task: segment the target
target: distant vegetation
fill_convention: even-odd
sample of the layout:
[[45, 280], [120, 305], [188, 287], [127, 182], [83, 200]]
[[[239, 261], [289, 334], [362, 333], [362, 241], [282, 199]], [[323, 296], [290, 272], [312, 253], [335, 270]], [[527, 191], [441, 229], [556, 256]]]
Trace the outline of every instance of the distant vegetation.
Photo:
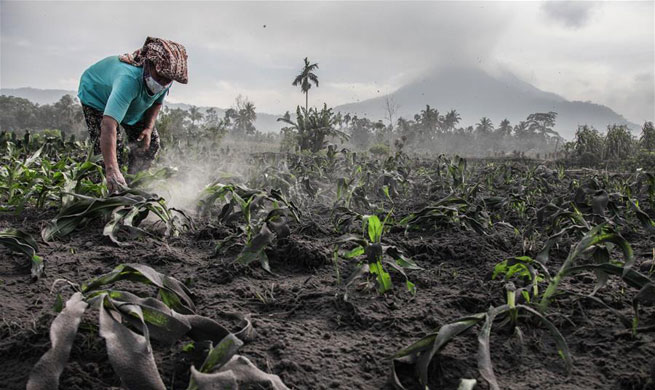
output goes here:
[[[655, 162], [655, 132], [651, 121], [644, 123], [640, 137], [634, 137], [628, 128], [622, 125], [609, 125], [605, 133], [586, 125], [579, 126], [574, 139], [567, 142], [554, 129], [557, 118], [556, 112], [536, 113], [528, 115], [525, 120], [512, 124], [507, 118], [496, 125], [486, 116], [473, 125], [463, 126], [457, 109], [443, 112], [429, 105], [409, 119], [404, 117], [396, 118], [397, 105], [387, 99], [385, 121], [375, 121], [347, 113], [335, 112], [325, 105], [322, 109], [298, 106], [294, 119], [289, 112], [277, 120], [289, 124], [278, 133], [262, 133], [255, 126], [257, 115], [254, 103], [239, 95], [232, 106], [221, 116], [214, 107], [203, 111], [192, 105], [188, 110], [166, 107], [159, 116], [157, 127], [166, 147], [189, 147], [193, 145], [208, 151], [216, 148], [224, 137], [266, 144], [273, 150], [279, 145], [281, 151], [319, 151], [331, 143], [339, 143], [353, 149], [380, 155], [401, 151], [422, 155], [455, 154], [472, 157], [525, 157], [541, 159], [565, 159], [582, 166], [591, 166], [610, 161]], [[26, 132], [56, 131], [65, 138], [86, 138], [86, 128], [78, 100], [66, 94], [55, 104], [40, 105], [18, 97], [0, 96], [0, 131], [8, 135], [14, 131], [19, 138]], [[318, 77], [314, 72], [319, 66], [305, 61], [305, 65], [293, 83], [300, 85], [306, 103], [311, 80], [318, 87]]]

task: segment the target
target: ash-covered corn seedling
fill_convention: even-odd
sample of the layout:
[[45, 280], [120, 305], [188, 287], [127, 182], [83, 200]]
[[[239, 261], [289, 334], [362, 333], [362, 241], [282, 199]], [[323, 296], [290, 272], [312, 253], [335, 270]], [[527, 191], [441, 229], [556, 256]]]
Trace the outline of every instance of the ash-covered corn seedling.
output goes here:
[[[111, 272], [79, 285], [69, 282], [76, 291], [69, 299], [52, 324], [50, 329], [51, 347], [32, 368], [27, 385], [27, 390], [46, 390], [58, 388], [60, 377], [67, 362], [84, 313], [90, 309], [98, 310], [98, 334], [104, 339], [108, 358], [123, 387], [130, 390], [166, 388], [156, 366], [151, 338], [164, 345], [171, 346], [185, 339], [193, 340], [195, 352], [208, 355], [200, 368], [191, 367], [189, 390], [206, 390], [214, 388], [234, 388], [238, 384], [245, 386], [267, 386], [277, 390], [288, 389], [277, 376], [262, 372], [246, 358], [236, 354], [245, 340], [253, 339], [254, 331], [248, 317], [232, 314], [242, 321], [242, 328], [234, 333], [212, 319], [196, 314], [192, 295], [185, 285], [174, 278], [162, 274], [147, 266], [138, 264], [121, 264]], [[156, 296], [144, 296], [115, 285], [121, 281], [134, 283], [146, 288], [154, 288], [157, 292]]]
[[44, 262], [42, 257], [37, 254], [38, 250], [37, 244], [33, 237], [29, 234], [17, 229], [7, 229], [9, 230], [0, 231], [0, 244], [12, 251], [20, 253], [26, 256], [30, 260], [32, 278], [37, 279], [41, 277], [44, 271]]
[[[286, 199], [279, 190], [272, 190], [267, 192], [252, 190], [242, 186], [234, 185], [225, 185], [217, 183], [206, 188], [198, 202], [198, 209], [201, 214], [215, 217], [219, 222], [232, 229], [232, 233], [224, 240], [220, 241], [215, 248], [215, 256], [231, 247], [240, 246], [241, 250], [235, 261], [247, 265], [255, 261], [259, 261], [263, 269], [270, 272], [270, 267], [268, 257], [265, 251], [273, 244], [275, 240], [287, 237], [291, 233], [288, 224], [290, 218], [294, 221], [299, 222], [299, 211], [294, 204]], [[223, 205], [217, 216], [214, 208], [217, 201], [221, 201]]]
[[99, 198], [76, 194], [65, 194], [71, 196], [71, 199], [67, 200], [57, 216], [46, 225], [41, 232], [43, 240], [47, 242], [55, 239], [64, 237], [94, 220], [108, 221], [104, 227], [103, 234], [116, 244], [120, 246], [127, 244], [118, 239], [119, 230], [124, 229], [137, 235], [157, 236], [138, 226], [152, 213], [165, 226], [164, 237], [176, 236], [189, 225], [190, 219], [183, 211], [167, 207], [165, 200], [157, 195], [147, 193], [137, 190], [126, 190], [119, 194], [103, 198]]
[[[419, 383], [423, 386], [428, 387], [428, 369], [433, 359], [455, 338], [480, 325], [480, 329], [477, 336], [478, 345], [477, 364], [479, 374], [488, 384], [491, 389], [497, 390], [501, 389], [493, 369], [491, 354], [491, 334], [494, 323], [498, 322], [501, 328], [507, 326], [519, 343], [523, 343], [523, 333], [519, 325], [525, 316], [535, 318], [551, 335], [555, 341], [558, 355], [563, 359], [567, 373], [572, 369], [572, 360], [568, 345], [564, 337], [553, 323], [537, 310], [528, 305], [517, 303], [517, 293], [522, 292], [510, 282], [506, 286], [506, 303], [496, 307], [491, 306], [488, 311], [467, 316], [443, 325], [430, 334], [407, 347], [402, 349], [392, 356], [391, 375], [392, 381], [396, 388], [405, 389], [401, 379], [397, 372], [397, 365], [402, 364], [414, 366]], [[535, 326], [526, 321], [526, 326]], [[519, 317], [519, 313], [523, 313], [524, 317]]]

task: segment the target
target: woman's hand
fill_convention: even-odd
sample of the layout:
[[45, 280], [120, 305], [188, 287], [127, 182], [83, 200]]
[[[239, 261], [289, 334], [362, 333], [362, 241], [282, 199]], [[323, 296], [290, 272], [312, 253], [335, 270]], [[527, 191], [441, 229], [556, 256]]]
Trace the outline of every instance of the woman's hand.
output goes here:
[[138, 142], [142, 142], [142, 143], [138, 150], [140, 153], [144, 153], [148, 151], [150, 147], [151, 137], [153, 129], [154, 128], [144, 128], [143, 130], [137, 139]]
[[108, 190], [110, 194], [114, 194], [119, 192], [127, 188], [127, 184], [120, 170], [121, 169], [115, 168], [106, 168], [106, 178]]

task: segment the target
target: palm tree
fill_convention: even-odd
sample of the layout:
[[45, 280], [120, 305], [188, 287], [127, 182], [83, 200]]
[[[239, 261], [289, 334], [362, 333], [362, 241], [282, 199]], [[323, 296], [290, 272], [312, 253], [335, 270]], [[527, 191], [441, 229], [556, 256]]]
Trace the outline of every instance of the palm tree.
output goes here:
[[482, 117], [479, 122], [476, 126], [476, 131], [480, 134], [486, 135], [491, 133], [494, 129], [493, 125], [490, 119], [486, 117]]
[[301, 72], [294, 80], [292, 84], [294, 86], [300, 85], [301, 90], [306, 96], [306, 105], [305, 110], [308, 110], [308, 92], [311, 87], [311, 82], [313, 82], [318, 88], [319, 84], [318, 78], [313, 71], [319, 68], [317, 63], [311, 64], [306, 56], [304, 59], [304, 66]]
[[503, 137], [511, 137], [512, 127], [509, 120], [508, 119], [504, 119], [500, 124], [498, 129], [497, 129]]
[[191, 106], [189, 109], [189, 118], [191, 121], [193, 126], [195, 127], [195, 122], [201, 120], [202, 120], [203, 116], [202, 112], [200, 112], [199, 108], [196, 106]]
[[426, 109], [420, 111], [420, 123], [423, 128], [423, 131], [427, 133], [428, 138], [431, 138], [437, 135], [440, 124], [440, 117], [438, 109], [429, 107], [431, 105], [426, 105]]
[[443, 118], [443, 124], [444, 130], [448, 131], [453, 130], [456, 125], [460, 122], [461, 118], [460, 114], [455, 110], [453, 109], [446, 113], [446, 114]]
[[246, 134], [254, 134], [255, 130], [253, 123], [257, 117], [254, 104], [251, 102], [247, 101], [244, 106], [240, 109], [236, 115], [235, 120], [235, 127], [240, 131]]
[[526, 121], [521, 121], [516, 125], [514, 127], [514, 133], [517, 138], [522, 139], [528, 138], [529, 135], [531, 135], [528, 124]]
[[218, 114], [216, 108], [213, 107], [209, 107], [206, 112], [205, 117], [207, 124], [212, 125], [216, 125], [219, 121]]

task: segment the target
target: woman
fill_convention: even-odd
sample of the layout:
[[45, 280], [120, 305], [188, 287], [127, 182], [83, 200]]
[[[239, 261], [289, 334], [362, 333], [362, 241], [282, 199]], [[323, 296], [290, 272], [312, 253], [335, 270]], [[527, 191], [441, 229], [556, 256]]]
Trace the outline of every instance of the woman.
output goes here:
[[159, 136], [155, 127], [155, 123], [164, 99], [173, 81], [184, 84], [188, 83], [187, 70], [187, 54], [183, 45], [163, 39], [147, 37], [143, 47], [130, 54], [107, 57], [88, 68], [81, 77], [78, 93], [83, 109], [91, 140], [94, 142], [94, 153], [102, 154], [109, 193], [115, 193], [127, 184], [119, 168], [123, 163], [120, 152], [123, 147], [122, 135], [118, 130], [119, 123], [125, 130], [130, 148], [128, 160], [128, 172], [134, 173], [149, 167], [159, 149]]

